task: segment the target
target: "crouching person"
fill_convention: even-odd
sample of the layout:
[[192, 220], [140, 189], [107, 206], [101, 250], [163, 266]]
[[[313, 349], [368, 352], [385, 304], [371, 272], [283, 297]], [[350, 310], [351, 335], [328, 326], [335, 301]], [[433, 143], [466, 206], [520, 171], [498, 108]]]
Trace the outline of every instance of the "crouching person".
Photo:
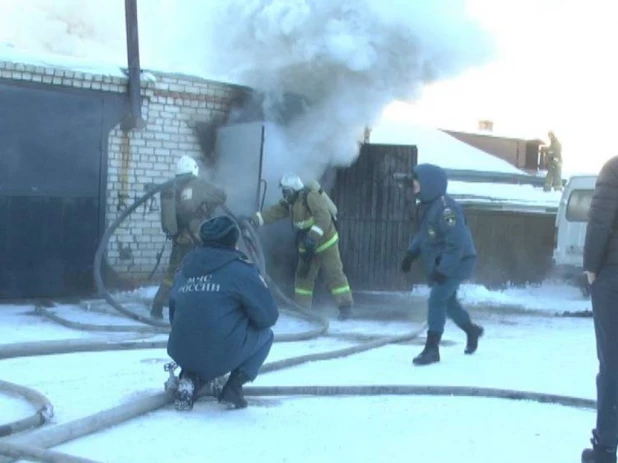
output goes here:
[[278, 307], [258, 268], [236, 247], [241, 231], [229, 216], [219, 216], [204, 222], [200, 228], [201, 245], [190, 252], [184, 259], [176, 276], [170, 299], [170, 316], [171, 330], [167, 347], [168, 354], [181, 368], [179, 386], [174, 404], [178, 410], [191, 410], [197, 394], [202, 386], [230, 372], [229, 377], [218, 397], [219, 401], [241, 409], [247, 406], [242, 387], [247, 382], [255, 379], [270, 350], [274, 336], [271, 328], [278, 319]]

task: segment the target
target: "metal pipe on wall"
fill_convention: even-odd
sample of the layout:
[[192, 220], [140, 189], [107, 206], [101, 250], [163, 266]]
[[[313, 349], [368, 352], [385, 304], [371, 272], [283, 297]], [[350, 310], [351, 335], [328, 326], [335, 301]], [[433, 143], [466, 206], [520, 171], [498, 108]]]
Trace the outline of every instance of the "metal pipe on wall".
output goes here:
[[126, 132], [138, 128], [143, 128], [145, 123], [142, 117], [141, 104], [141, 94], [139, 42], [137, 6], [137, 0], [125, 0], [125, 16], [128, 68], [128, 79], [129, 113], [121, 125], [122, 130]]

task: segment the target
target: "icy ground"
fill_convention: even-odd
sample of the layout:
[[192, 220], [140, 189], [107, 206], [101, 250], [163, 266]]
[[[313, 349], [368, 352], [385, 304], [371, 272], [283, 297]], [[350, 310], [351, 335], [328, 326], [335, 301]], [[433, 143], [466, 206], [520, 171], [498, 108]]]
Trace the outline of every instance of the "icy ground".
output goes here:
[[[378, 396], [370, 397], [251, 397], [249, 409], [229, 412], [210, 400], [199, 401], [191, 413], [178, 413], [170, 406], [107, 430], [60, 445], [55, 450], [104, 462], [236, 462], [240, 461], [303, 462], [353, 461], [370, 462], [400, 460], [440, 463], [521, 462], [576, 462], [594, 423], [594, 412], [561, 406], [494, 399], [408, 396]], [[484, 325], [487, 331], [475, 356], [463, 356], [464, 335], [451, 323], [447, 324], [441, 353], [442, 363], [423, 368], [413, 366], [410, 359], [420, 351], [423, 340], [387, 346], [341, 359], [315, 362], [258, 377], [254, 386], [399, 384], [475, 386], [514, 389], [595, 398], [596, 362], [592, 319], [556, 317], [557, 312], [585, 310], [590, 306], [574, 289], [555, 285], [491, 292], [475, 286], [464, 286], [461, 294], [476, 321]], [[166, 375], [162, 368], [168, 358], [164, 349], [72, 354], [2, 360], [1, 379], [32, 387], [47, 396], [55, 407], [54, 423], [65, 423], [162, 390]], [[329, 334], [310, 341], [274, 344], [268, 362], [304, 354], [332, 350], [363, 342], [363, 335], [401, 335], [421, 326], [425, 316], [424, 287], [409, 294], [361, 294], [354, 321], [338, 322], [332, 307], [319, 310], [331, 319]], [[34, 313], [32, 306], [0, 306], [0, 344], [33, 341], [83, 338], [100, 339], [129, 338], [130, 334], [91, 333], [67, 329]], [[54, 311], [70, 320], [101, 324], [133, 324], [100, 306], [91, 306], [87, 312], [84, 305], [64, 305]], [[30, 406], [16, 398], [0, 395], [0, 425], [32, 414]], [[277, 333], [299, 332], [313, 326], [284, 314], [275, 328]]]

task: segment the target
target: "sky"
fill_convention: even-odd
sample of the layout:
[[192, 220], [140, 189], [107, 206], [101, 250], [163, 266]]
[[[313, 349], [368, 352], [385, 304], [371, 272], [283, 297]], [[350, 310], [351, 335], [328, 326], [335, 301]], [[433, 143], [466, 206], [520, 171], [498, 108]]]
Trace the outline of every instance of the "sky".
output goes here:
[[[522, 137], [546, 138], [547, 130], [554, 130], [563, 145], [564, 173], [596, 173], [606, 159], [617, 154], [611, 136], [616, 126], [611, 112], [618, 106], [618, 62], [613, 58], [618, 37], [615, 20], [618, 16], [618, 3], [613, 0], [468, 0], [402, 1], [359, 0], [333, 3], [314, 0], [174, 0], [142, 0], [138, 1], [142, 65], [161, 69], [174, 70], [266, 87], [275, 87], [310, 94], [318, 103], [314, 112], [284, 136], [283, 150], [302, 165], [291, 161], [288, 167], [319, 170], [325, 163], [348, 164], [356, 156], [354, 133], [361, 133], [361, 126], [388, 117], [445, 129], [476, 130], [479, 119], [492, 119], [496, 133]], [[0, 19], [0, 41], [21, 49], [125, 65], [123, 1], [97, 2], [93, 0], [0, 0], [4, 12]]]
[[618, 154], [613, 138], [616, 128], [615, 109], [618, 105], [618, 62], [615, 58], [618, 38], [615, 22], [618, 17], [618, 2], [611, 0], [519, 0], [468, 0], [469, 11], [493, 37], [497, 51], [491, 63], [464, 71], [460, 76], [426, 86], [418, 103], [392, 105], [387, 112], [426, 124], [448, 129], [475, 130], [480, 119], [493, 120], [495, 132], [518, 136], [547, 138], [547, 130], [554, 130], [563, 145], [564, 171], [596, 174], [604, 161]]

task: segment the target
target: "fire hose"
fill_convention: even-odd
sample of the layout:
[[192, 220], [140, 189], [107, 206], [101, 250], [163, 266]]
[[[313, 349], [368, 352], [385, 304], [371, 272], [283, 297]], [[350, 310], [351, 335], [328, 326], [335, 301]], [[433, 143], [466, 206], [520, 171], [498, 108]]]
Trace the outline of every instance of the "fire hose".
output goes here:
[[[25, 434], [13, 435], [30, 427], [39, 426], [47, 422], [52, 411], [51, 404], [38, 393], [10, 383], [0, 383], [0, 390], [15, 386], [21, 389], [22, 395], [41, 405], [36, 415], [25, 420], [20, 420], [23, 424], [0, 427], [8, 437], [0, 438], [0, 455], [5, 455], [10, 459], [0, 458], [0, 462], [21, 458], [33, 459], [40, 461], [67, 463], [94, 461], [50, 451], [46, 449], [95, 432], [158, 409], [172, 402], [173, 396], [168, 392], [157, 393], [71, 422], [38, 429]], [[246, 396], [293, 395], [427, 395], [483, 397], [533, 401], [582, 408], [595, 408], [595, 401], [587, 399], [534, 392], [488, 388], [446, 386], [382, 385], [346, 386], [305, 386], [280, 387], [245, 387]], [[170, 329], [167, 324], [132, 312], [119, 303], [106, 288], [101, 275], [101, 268], [104, 252], [113, 233], [124, 219], [152, 196], [177, 180], [173, 179], [149, 191], [121, 214], [105, 232], [95, 255], [95, 282], [99, 293], [108, 304], [125, 316], [150, 326], [135, 326], [123, 325], [107, 331], [99, 326], [66, 321], [40, 305], [38, 311], [56, 322], [78, 329], [102, 331], [130, 332], [144, 334], [166, 333]], [[157, 348], [165, 348], [167, 341], [126, 339], [107, 341], [78, 340], [48, 341], [0, 346], [0, 359], [65, 353]], [[263, 273], [274, 294], [291, 308], [292, 313], [320, 323], [321, 328], [305, 333], [279, 336], [276, 341], [302, 340], [319, 336], [328, 330], [328, 321], [304, 309], [285, 296], [265, 271], [265, 259], [257, 234], [250, 224], [240, 221], [242, 243]], [[333, 351], [295, 357], [264, 364], [259, 374], [264, 374], [313, 361], [340, 358], [386, 345], [416, 338], [425, 329], [423, 328], [409, 334], [385, 337], [358, 345]], [[238, 221], [228, 208], [224, 208], [225, 212]]]

